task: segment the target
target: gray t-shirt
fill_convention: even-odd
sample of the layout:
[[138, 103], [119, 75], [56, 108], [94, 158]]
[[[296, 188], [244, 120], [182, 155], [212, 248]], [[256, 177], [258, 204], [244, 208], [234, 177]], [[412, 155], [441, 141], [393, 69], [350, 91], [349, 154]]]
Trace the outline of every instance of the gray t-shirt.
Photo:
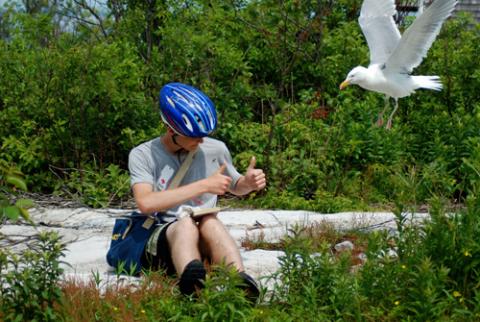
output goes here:
[[[153, 191], [161, 191], [167, 189], [188, 153], [184, 151], [177, 153], [172, 153], [166, 150], [164, 145], [159, 138], [155, 138], [132, 149], [129, 155], [129, 168], [132, 188], [136, 183], [147, 183], [153, 185]], [[214, 173], [221, 165], [225, 163], [227, 167], [224, 173], [232, 178], [231, 189], [233, 189], [241, 175], [233, 166], [231, 156], [227, 147], [223, 142], [211, 138], [205, 137], [203, 142], [199, 146], [193, 160], [180, 185], [185, 185], [208, 177]], [[217, 196], [212, 194], [207, 193], [190, 200], [182, 204], [194, 207], [206, 208], [215, 207], [217, 200]], [[170, 212], [177, 212], [178, 206], [167, 210]], [[173, 220], [174, 216], [167, 216], [166, 221]]]

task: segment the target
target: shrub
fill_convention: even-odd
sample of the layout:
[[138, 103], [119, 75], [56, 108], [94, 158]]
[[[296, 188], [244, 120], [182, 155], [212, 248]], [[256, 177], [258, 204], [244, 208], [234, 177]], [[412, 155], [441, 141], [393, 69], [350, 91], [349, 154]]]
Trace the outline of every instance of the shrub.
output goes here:
[[58, 283], [63, 270], [60, 266], [60, 257], [64, 255], [65, 245], [60, 242], [59, 234], [43, 232], [36, 235], [21, 254], [15, 255], [3, 247], [0, 251], [0, 303], [1, 311], [0, 316], [4, 319], [10, 321], [36, 320], [41, 321], [56, 321], [60, 318], [55, 309], [55, 305], [60, 305], [62, 293]]

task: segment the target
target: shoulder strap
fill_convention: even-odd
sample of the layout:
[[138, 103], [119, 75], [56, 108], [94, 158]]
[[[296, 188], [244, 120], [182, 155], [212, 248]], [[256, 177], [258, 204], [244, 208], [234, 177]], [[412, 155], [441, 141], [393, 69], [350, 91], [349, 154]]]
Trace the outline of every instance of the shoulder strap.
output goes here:
[[[180, 184], [188, 169], [193, 159], [194, 153], [195, 155], [196, 150], [189, 152], [186, 158], [180, 167], [172, 181], [168, 189], [172, 189], [176, 188]], [[145, 221], [143, 225], [141, 226], [146, 229], [150, 229], [150, 228], [154, 223], [155, 221], [150, 215]]]
[[[179, 186], [189, 167], [192, 162], [194, 156], [196, 152], [196, 150], [189, 152], [186, 158], [170, 184], [169, 189], [173, 189]], [[217, 213], [229, 207], [215, 207], [213, 208], [191, 208], [191, 213], [189, 214], [193, 217], [200, 217], [207, 214]]]
[[195, 150], [189, 152], [186, 158], [177, 172], [170, 185], [169, 184], [169, 189], [173, 189], [178, 187], [189, 168], [192, 162], [194, 155], [197, 151]]

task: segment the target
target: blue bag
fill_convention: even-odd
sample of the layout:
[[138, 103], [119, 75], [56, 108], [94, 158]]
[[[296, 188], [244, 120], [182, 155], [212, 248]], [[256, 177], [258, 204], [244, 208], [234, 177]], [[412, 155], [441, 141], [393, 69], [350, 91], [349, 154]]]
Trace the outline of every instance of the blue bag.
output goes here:
[[148, 216], [135, 212], [128, 216], [116, 219], [113, 229], [110, 247], [107, 253], [106, 258], [109, 265], [120, 270], [120, 273], [138, 275], [142, 269], [141, 264], [141, 259], [147, 242], [156, 226], [157, 219], [156, 216]]

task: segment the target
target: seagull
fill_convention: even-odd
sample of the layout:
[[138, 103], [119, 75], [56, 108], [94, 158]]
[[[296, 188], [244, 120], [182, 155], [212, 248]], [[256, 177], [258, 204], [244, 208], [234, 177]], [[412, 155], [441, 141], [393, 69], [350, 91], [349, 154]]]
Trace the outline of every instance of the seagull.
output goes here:
[[440, 31], [442, 24], [451, 14], [457, 2], [456, 0], [435, 0], [411, 25], [402, 36], [399, 31], [393, 18], [396, 12], [394, 0], [365, 0], [362, 5], [358, 22], [367, 41], [370, 52], [370, 63], [368, 68], [357, 66], [350, 71], [345, 79], [340, 85], [341, 90], [350, 84], [355, 84], [367, 90], [385, 94], [385, 108], [379, 115], [377, 123], [379, 126], [383, 125], [383, 115], [387, 108], [390, 98], [394, 98], [395, 102], [394, 108], [388, 119], [386, 128], [391, 129], [393, 116], [398, 108], [398, 99], [412, 94], [415, 90], [420, 88], [440, 91], [442, 87], [439, 76], [416, 76], [410, 75], [415, 67], [419, 66]]

